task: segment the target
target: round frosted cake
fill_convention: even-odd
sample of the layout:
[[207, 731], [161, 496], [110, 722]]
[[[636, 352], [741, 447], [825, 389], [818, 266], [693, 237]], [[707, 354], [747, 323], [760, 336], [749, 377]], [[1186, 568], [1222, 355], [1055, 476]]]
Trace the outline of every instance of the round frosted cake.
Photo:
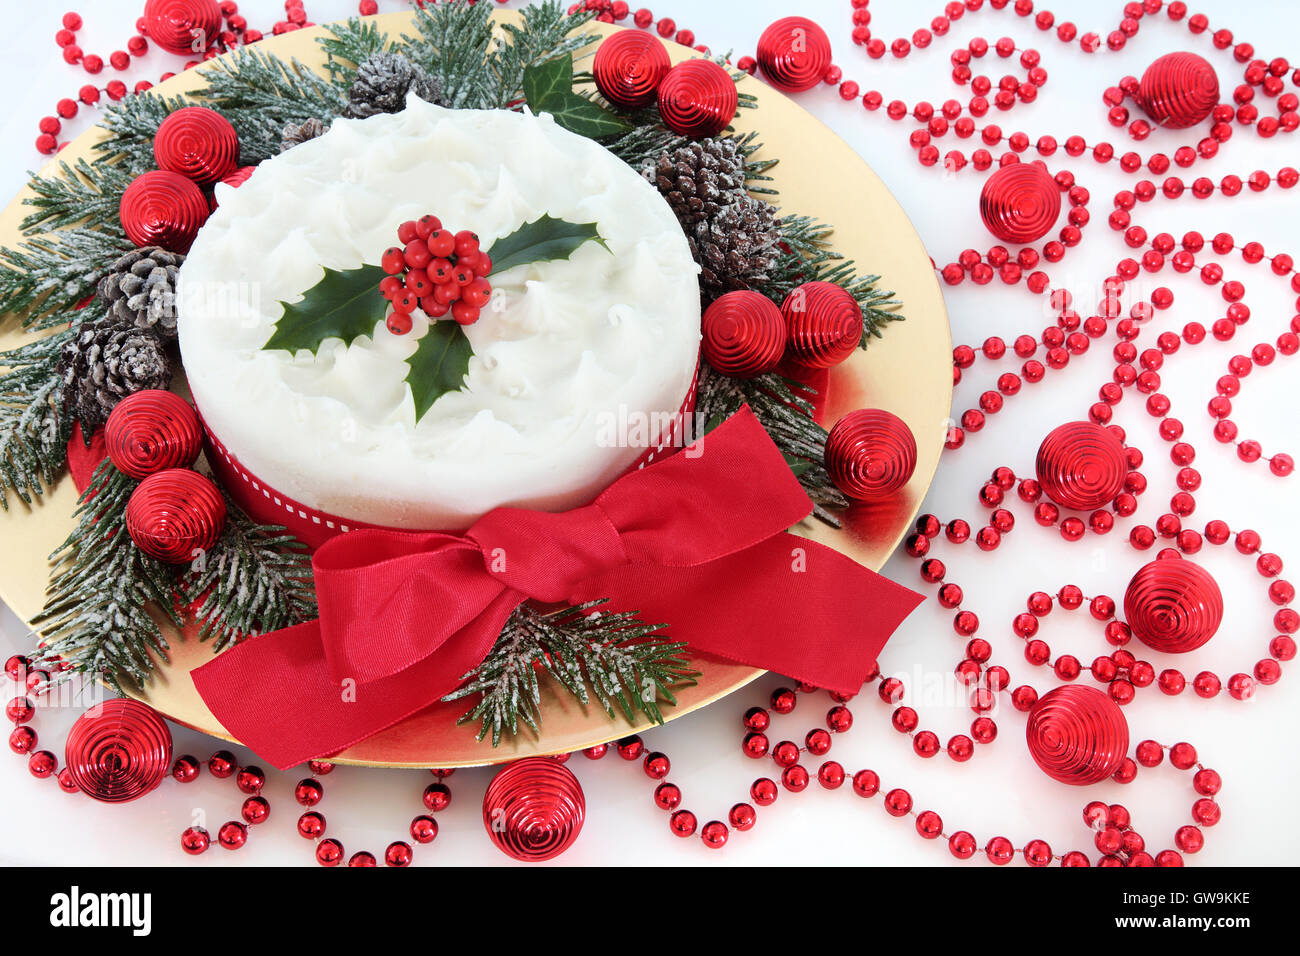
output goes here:
[[[238, 189], [217, 185], [218, 208], [203, 227], [182, 268], [178, 312], [180, 345], [190, 389], [206, 425], [238, 462], [265, 485], [314, 509], [359, 522], [411, 529], [461, 529], [497, 505], [559, 510], [586, 503], [654, 446], [693, 384], [701, 325], [697, 270], [678, 222], [655, 188], [602, 146], [559, 128], [550, 117], [503, 111], [447, 110], [412, 97], [404, 112], [335, 122], [327, 133], [267, 161]], [[406, 362], [430, 324], [418, 309], [409, 335], [395, 335], [382, 323], [350, 344], [327, 338], [316, 353], [264, 349], [286, 302], [298, 302], [328, 268], [342, 270], [379, 262], [401, 223], [428, 214], [479, 235], [483, 249], [543, 214], [577, 223], [594, 221], [605, 244], [586, 242], [565, 259], [521, 265], [490, 275], [495, 301], [465, 331], [473, 351], [462, 387], [442, 394], [417, 422]]]

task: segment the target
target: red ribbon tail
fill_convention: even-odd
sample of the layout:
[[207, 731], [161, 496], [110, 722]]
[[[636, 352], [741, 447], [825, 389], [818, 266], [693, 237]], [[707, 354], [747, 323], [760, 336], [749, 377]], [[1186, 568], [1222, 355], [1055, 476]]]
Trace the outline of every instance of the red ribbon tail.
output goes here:
[[505, 590], [489, 607], [427, 657], [388, 677], [363, 683], [331, 679], [318, 620], [249, 638], [190, 673], [196, 688], [218, 721], [236, 740], [252, 749], [262, 760], [282, 770], [314, 758], [333, 755], [425, 708], [458, 686], [463, 676], [484, 660], [521, 596]]
[[822, 688], [846, 694], [857, 694], [887, 640], [924, 597], [865, 568], [834, 550], [786, 532], [736, 554], [695, 567], [623, 566], [584, 584], [580, 601], [609, 596], [612, 610], [638, 610], [646, 623], [667, 622], [669, 637], [686, 641], [690, 649], [751, 666], [771, 670]]

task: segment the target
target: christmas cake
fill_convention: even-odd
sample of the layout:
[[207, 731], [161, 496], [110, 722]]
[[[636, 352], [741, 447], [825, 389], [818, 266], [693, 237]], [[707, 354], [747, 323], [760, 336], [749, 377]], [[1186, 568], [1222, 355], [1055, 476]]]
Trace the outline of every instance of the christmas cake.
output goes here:
[[[506, 505], [554, 510], [582, 505], [661, 442], [693, 384], [700, 336], [699, 272], [677, 219], [656, 188], [600, 145], [559, 128], [549, 116], [504, 111], [448, 110], [412, 96], [402, 112], [334, 121], [328, 131], [263, 163], [239, 189], [216, 186], [217, 209], [197, 237], [181, 270], [177, 325], [188, 384], [207, 428], [250, 475], [303, 505], [358, 522], [409, 529], [462, 529], [493, 507]], [[300, 302], [327, 269], [348, 270], [379, 262], [401, 223], [429, 214], [478, 234], [483, 249], [543, 215], [574, 223], [595, 223], [603, 242], [585, 242], [566, 258], [524, 264], [491, 273], [492, 300], [464, 331], [473, 352], [462, 380], [418, 416], [406, 362], [430, 330], [430, 319], [417, 308], [408, 334], [394, 334], [383, 320], [351, 343], [327, 338], [316, 351], [267, 348], [286, 303]]]

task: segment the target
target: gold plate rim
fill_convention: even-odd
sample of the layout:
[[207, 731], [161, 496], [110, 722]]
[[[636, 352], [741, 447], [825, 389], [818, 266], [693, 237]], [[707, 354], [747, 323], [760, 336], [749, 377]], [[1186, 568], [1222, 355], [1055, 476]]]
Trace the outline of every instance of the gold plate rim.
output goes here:
[[[916, 435], [919, 456], [913, 478], [894, 500], [876, 505], [854, 505], [841, 531], [807, 521], [794, 531], [836, 548], [877, 572], [909, 530], [938, 466], [951, 406], [951, 338], [942, 293], [926, 250], [904, 211], [866, 161], [826, 125], [778, 91], [748, 76], [740, 87], [758, 97], [758, 108], [737, 116], [736, 129], [747, 132], [752, 118], [781, 162], [771, 173], [789, 208], [834, 223], [833, 247], [883, 275], [882, 283], [896, 292], [907, 321], [891, 325], [877, 342], [832, 371], [826, 416], [829, 422], [855, 407], [884, 407], [902, 416]], [[496, 747], [475, 740], [473, 726], [454, 723], [463, 706], [436, 704], [330, 759], [340, 764], [393, 768], [460, 767], [501, 763], [524, 756], [571, 752], [653, 728], [648, 719], [632, 723], [608, 718], [599, 707], [582, 708], [544, 684], [541, 737], [523, 734]], [[66, 476], [32, 509], [14, 501], [0, 519], [8, 547], [0, 550], [0, 598], [28, 625], [41, 606], [48, 566], [43, 559], [68, 532], [77, 494]], [[147, 692], [134, 695], [177, 724], [235, 744], [199, 699], [187, 674], [210, 656], [204, 644], [166, 629], [171, 656]], [[700, 683], [679, 693], [677, 706], [664, 709], [665, 720], [674, 720], [721, 699], [763, 675], [763, 670], [699, 658]], [[262, 40], [258, 48], [316, 70], [325, 64], [315, 40], [325, 30], [320, 26]], [[107, 134], [96, 126], [75, 139], [41, 170], [48, 174], [59, 160], [92, 159], [91, 148]], [[25, 187], [0, 215], [0, 244], [13, 246], [20, 238]], [[190, 94], [204, 83], [199, 69], [179, 74], [153, 88], [163, 96]], [[410, 29], [415, 14], [401, 11], [371, 18], [391, 37]], [[11, 321], [0, 329], [0, 349], [11, 348], [24, 337]], [[674, 42], [662, 41], [674, 63], [695, 54]], [[493, 11], [498, 26], [520, 19], [515, 11]], [[621, 28], [592, 21], [585, 29], [607, 35]]]

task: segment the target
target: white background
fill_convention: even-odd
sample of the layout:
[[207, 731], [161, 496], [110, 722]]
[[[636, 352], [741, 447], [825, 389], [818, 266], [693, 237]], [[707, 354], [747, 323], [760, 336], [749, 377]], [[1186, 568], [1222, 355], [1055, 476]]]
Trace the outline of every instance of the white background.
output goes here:
[[[849, 0], [729, 0], [653, 7], [716, 49], [750, 53], [767, 22], [798, 11], [825, 26], [847, 77], [904, 100], [970, 98], [950, 80], [948, 54], [975, 34], [1039, 48], [1050, 77], [1036, 104], [986, 118], [1012, 131], [1108, 140], [1124, 151], [1128, 136], [1108, 125], [1100, 91], [1167, 52], [1189, 48], [1212, 59], [1225, 97], [1241, 79], [1241, 66], [1163, 15], [1149, 18], [1122, 54], [1085, 55], [1006, 10], [969, 14], [929, 50], [901, 60], [870, 61], [851, 42]], [[947, 830], [967, 828], [982, 842], [1001, 833], [1021, 847], [1032, 837], [1047, 839], [1056, 851], [1092, 847], [1079, 813], [1089, 799], [1125, 802], [1153, 852], [1170, 845], [1194, 798], [1188, 776], [1163, 765], [1126, 787], [1109, 783], [1084, 790], [1057, 785], [1034, 768], [1023, 743], [1024, 716], [1002, 707], [999, 739], [962, 766], [942, 756], [922, 762], [888, 723], [889, 708], [869, 694], [851, 704], [857, 724], [831, 751], [850, 772], [867, 765], [943, 816]], [[559, 862], [631, 864], [952, 863], [944, 844], [919, 840], [909, 818], [895, 819], [848, 791], [785, 794], [719, 854], [671, 836], [640, 767], [610, 756], [600, 763], [572, 758], [588, 800], [583, 836]], [[158, 863], [198, 866], [311, 863], [311, 846], [296, 835], [291, 788], [299, 773], [271, 774], [272, 817], [237, 855], [215, 848], [194, 861], [181, 855], [177, 835], [198, 815], [211, 831], [238, 814], [240, 797], [231, 781], [203, 780], [184, 788], [169, 780], [151, 797], [125, 806], [98, 805], [29, 776], [23, 759], [0, 754], [0, 859], [16, 863]], [[1144, 692], [1126, 709], [1133, 740], [1190, 741], [1223, 777], [1222, 818], [1194, 863], [1294, 864], [1300, 841], [1293, 819], [1300, 768], [1295, 758], [1298, 702], [1295, 673], [1247, 703]], [[1262, 532], [1265, 548], [1295, 562], [1297, 477], [1278, 479], [1213, 441], [1205, 405], [1228, 357], [1277, 336], [1297, 309], [1285, 283], [1235, 257], [1224, 261], [1229, 275], [1245, 282], [1253, 317], [1232, 344], [1208, 343], [1167, 363], [1161, 375], [1205, 477], [1192, 527], [1216, 517]], [[1143, 558], [1124, 542], [1128, 521], [1107, 541], [1068, 546], [1015, 502], [1018, 527], [995, 554], [936, 546], [1014, 680], [1049, 689], [1049, 673], [1026, 665], [1009, 623], [1030, 592], [1071, 583], [1118, 599]], [[913, 123], [895, 124], [821, 87], [800, 100], [856, 147], [894, 191], [940, 265], [968, 246], [989, 247], [975, 210], [982, 176], [969, 169], [954, 177], [918, 165], [905, 138]], [[1009, 405], [959, 453], [946, 455], [926, 506], [942, 518], [981, 518], [976, 492], [993, 467], [1004, 464], [1029, 475], [1040, 438], [1059, 422], [1081, 418], [1112, 369], [1109, 337]], [[6, 97], [0, 191], [10, 195], [42, 158], [33, 149], [37, 120], [89, 79], [82, 69], [64, 65], [53, 41], [63, 6], [7, 2], [0, 79]], [[782, 682], [770, 676], [748, 690], [645, 736], [673, 759], [672, 776], [701, 822], [724, 817], [755, 777], [775, 769], [740, 756], [740, 715]], [[428, 773], [341, 768], [325, 779], [329, 832], [353, 850], [381, 851], [419, 811]], [[1201, 553], [1224, 590], [1227, 617], [1215, 640], [1183, 661], [1133, 650], [1161, 667], [1249, 672], [1273, 634], [1263, 578], [1231, 547]], [[881, 659], [884, 670], [904, 676], [923, 725], [946, 737], [967, 730], [972, 713], [943, 695], [917, 703], [916, 690], [951, 673], [961, 649], [946, 613], [929, 599], [898, 632]], [[1136, 211], [1149, 232], [1222, 231], [1294, 254], [1296, 196], [1273, 189], [1231, 200], [1154, 202]], [[1067, 164], [1092, 192], [1092, 222], [1082, 246], [1051, 272], [1055, 285], [1071, 287], [1085, 317], [1098, 298], [1097, 285], [1129, 251], [1105, 223], [1114, 192], [1134, 180], [1062, 153], [1048, 161], [1053, 170]], [[986, 288], [944, 288], [956, 341], [978, 345], [986, 335], [1038, 334], [1050, 320], [1034, 297], [996, 282]], [[1294, 413], [1296, 360], [1253, 372], [1234, 407], [1234, 419], [1268, 451], [1300, 452]], [[506, 862], [483, 835], [479, 806], [491, 770], [458, 771], [436, 844], [416, 851], [416, 864]], [[1213, 29], [1228, 26], [1265, 58], [1300, 55], [1273, 43], [1297, 36], [1300, 9], [1281, 2], [1200, 0]], [[1182, 172], [1186, 180], [1300, 164], [1293, 136], [1264, 141], [1240, 129], [1216, 159]], [[1138, 516], [1149, 523], [1165, 509], [1174, 484], [1166, 447], [1131, 391], [1116, 416], [1146, 453], [1150, 487]], [[141, 0], [82, 0], [82, 48], [105, 55], [124, 44]], [[1087, 615], [1056, 611], [1039, 635], [1085, 662], [1109, 649]], [[1177, 293], [1175, 307], [1158, 320], [1162, 328], [1221, 317], [1223, 301], [1168, 270], [1159, 277]], [[886, 41], [924, 25], [943, 5], [877, 0], [871, 28]], [[1122, 4], [1058, 0], [1049, 9], [1105, 36], [1119, 20]], [[799, 740], [827, 709], [822, 694], [775, 722], [770, 738]], [[38, 715], [41, 743], [59, 753], [77, 707]], [[982, 365], [958, 388], [955, 410], [967, 409], [1002, 369]], [[355, 12], [353, 0], [308, 0], [309, 16], [320, 22]], [[281, 11], [273, 0], [243, 0], [242, 13], [266, 31]], [[207, 758], [214, 741], [175, 727], [176, 752]], [[28, 646], [22, 626], [5, 610], [0, 643], [5, 655]], [[154, 78], [176, 59], [153, 51], [128, 76]], [[1169, 152], [1192, 137], [1161, 131], [1138, 150]], [[895, 558], [885, 573], [919, 588], [915, 561]], [[1009, 67], [990, 53], [984, 64], [995, 80]], [[92, 111], [83, 110], [66, 135], [83, 130]], [[1137, 344], [1150, 347], [1158, 330], [1148, 329]], [[856, 184], [839, 183], [848, 205]]]

